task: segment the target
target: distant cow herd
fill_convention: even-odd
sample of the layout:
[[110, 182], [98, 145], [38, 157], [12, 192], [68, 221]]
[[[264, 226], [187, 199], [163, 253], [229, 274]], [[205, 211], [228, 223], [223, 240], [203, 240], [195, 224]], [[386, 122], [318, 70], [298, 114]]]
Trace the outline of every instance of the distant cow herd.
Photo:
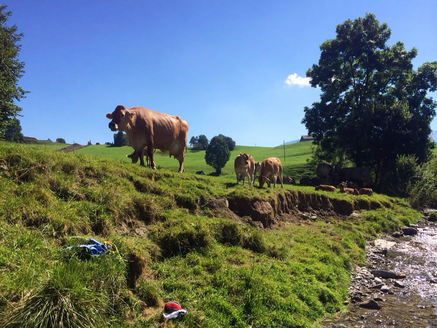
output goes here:
[[[110, 131], [121, 131], [126, 132], [130, 144], [134, 150], [129, 156], [134, 164], [139, 160], [143, 167], [145, 154], [147, 164], [152, 168], [156, 168], [153, 156], [155, 149], [168, 152], [172, 156], [179, 161], [179, 172], [184, 172], [183, 164], [188, 132], [188, 123], [180, 117], [158, 112], [142, 107], [134, 107], [127, 109], [119, 104], [112, 113], [105, 114], [107, 118], [111, 120], [109, 124]], [[276, 188], [278, 179], [282, 188], [284, 183], [295, 184], [294, 178], [284, 177], [282, 165], [280, 159], [276, 157], [267, 158], [261, 162], [256, 162], [250, 154], [242, 153], [236, 157], [234, 162], [237, 184], [247, 178], [249, 185], [253, 185], [257, 174], [260, 189], [266, 182], [269, 188], [272, 182]], [[322, 163], [316, 169], [317, 178], [302, 177], [301, 184], [314, 185], [316, 190], [335, 191], [336, 187], [328, 183], [338, 179], [342, 180], [338, 185], [340, 192], [354, 194], [364, 194], [371, 195], [373, 191], [369, 188], [358, 189], [350, 186], [344, 181], [356, 181], [362, 184], [368, 183], [370, 174], [367, 168], [335, 168], [328, 164]]]

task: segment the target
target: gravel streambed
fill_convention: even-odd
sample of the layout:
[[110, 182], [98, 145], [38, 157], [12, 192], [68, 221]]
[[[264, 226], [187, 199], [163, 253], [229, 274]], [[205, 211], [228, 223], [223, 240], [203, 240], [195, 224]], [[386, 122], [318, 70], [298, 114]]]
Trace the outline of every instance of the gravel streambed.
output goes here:
[[330, 318], [321, 323], [323, 327], [336, 328], [392, 327], [437, 328], [437, 222], [425, 218], [416, 225], [406, 227], [390, 236], [385, 236], [367, 245], [367, 265], [363, 267], [358, 267], [354, 270], [352, 283], [349, 289], [348, 311], [335, 318]]

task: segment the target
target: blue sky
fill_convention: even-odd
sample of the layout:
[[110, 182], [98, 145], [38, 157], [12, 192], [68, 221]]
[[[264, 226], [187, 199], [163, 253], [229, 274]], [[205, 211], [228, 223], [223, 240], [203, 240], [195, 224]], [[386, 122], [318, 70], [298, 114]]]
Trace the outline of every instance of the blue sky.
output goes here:
[[[127, 107], [140, 106], [180, 116], [189, 122], [189, 138], [204, 133], [209, 139], [220, 133], [232, 137], [239, 145], [276, 146], [285, 141], [297, 139], [307, 131], [302, 124], [303, 108], [318, 100], [319, 91], [308, 86], [303, 78], [308, 68], [319, 60], [321, 42], [335, 37], [335, 27], [346, 20], [364, 16], [368, 12], [374, 13], [379, 21], [387, 23], [392, 31], [390, 42], [402, 41], [407, 49], [418, 48], [418, 55], [414, 61], [415, 69], [424, 62], [437, 60], [437, 0], [360, 1], [237, 1], [200, 0], [196, 1], [91, 0], [3, 0], [12, 14], [8, 25], [15, 24], [24, 35], [20, 57], [25, 63], [25, 73], [19, 85], [31, 92], [18, 104], [23, 108], [21, 121], [24, 135], [45, 139], [65, 138], [68, 143], [104, 142], [113, 140], [105, 114], [121, 104]], [[437, 131], [437, 119], [432, 122], [432, 129]]]

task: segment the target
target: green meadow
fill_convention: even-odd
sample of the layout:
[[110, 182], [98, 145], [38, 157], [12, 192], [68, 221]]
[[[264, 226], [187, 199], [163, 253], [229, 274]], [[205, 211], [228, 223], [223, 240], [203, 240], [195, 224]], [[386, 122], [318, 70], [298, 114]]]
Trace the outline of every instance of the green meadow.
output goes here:
[[[300, 177], [309, 170], [306, 168], [307, 160], [311, 156], [313, 146], [311, 142], [299, 142], [283, 146], [271, 147], [262, 147], [236, 146], [231, 153], [230, 159], [222, 170], [222, 176], [228, 179], [234, 176], [234, 159], [240, 153], [246, 152], [251, 154], [256, 161], [261, 161], [266, 158], [271, 157], [276, 157], [280, 158], [284, 168], [284, 175], [294, 177]], [[132, 147], [128, 146], [122, 147], [113, 147], [106, 145], [95, 145], [85, 147], [74, 152], [99, 158], [108, 159], [129, 163], [132, 162], [125, 155], [132, 153]], [[192, 173], [199, 171], [204, 171], [207, 175], [215, 171], [212, 167], [207, 165], [204, 159], [205, 155], [205, 151], [193, 151], [188, 148], [184, 162], [185, 172]], [[171, 170], [177, 170], [179, 165], [177, 160], [158, 150], [154, 155], [154, 160], [158, 168], [163, 168]]]
[[[310, 187], [288, 185], [283, 189], [262, 189], [234, 184], [232, 160], [241, 151], [251, 152], [257, 161], [270, 156], [283, 156], [283, 148], [237, 147], [221, 178], [192, 174], [200, 169], [208, 174], [214, 171], [203, 162], [204, 152], [187, 152], [185, 173], [177, 174], [177, 161], [162, 154], [156, 154], [157, 170], [133, 165], [124, 156], [130, 152], [130, 147], [118, 148], [92, 146], [70, 153], [56, 152], [54, 148], [0, 142], [0, 327], [315, 327], [322, 318], [343, 310], [352, 267], [364, 262], [366, 241], [418, 220], [422, 215], [411, 208], [405, 200], [378, 194], [371, 197], [322, 192]], [[349, 216], [318, 212], [312, 217], [297, 212], [268, 229], [252, 224], [250, 218], [230, 217], [207, 206], [209, 199], [253, 199], [275, 202], [292, 190], [307, 195], [321, 195], [353, 204], [357, 201], [377, 204], [373, 210], [361, 210]], [[289, 172], [301, 172], [311, 151], [311, 143], [299, 143], [286, 146], [285, 168]], [[86, 243], [88, 238], [112, 242], [114, 251], [98, 257], [87, 256], [76, 245]], [[189, 313], [184, 317], [166, 323], [162, 317], [163, 303], [172, 300], [178, 301]]]

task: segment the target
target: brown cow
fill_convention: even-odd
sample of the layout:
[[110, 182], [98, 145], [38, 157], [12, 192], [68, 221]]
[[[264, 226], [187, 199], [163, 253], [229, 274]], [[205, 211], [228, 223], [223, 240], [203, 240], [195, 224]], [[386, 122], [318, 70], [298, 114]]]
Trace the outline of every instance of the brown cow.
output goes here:
[[341, 182], [338, 186], [340, 190], [341, 193], [351, 194], [356, 195], [358, 195], [358, 190], [355, 188], [351, 188], [347, 187], [347, 183], [345, 182]]
[[329, 191], [334, 192], [336, 189], [337, 188], [331, 185], [319, 184], [321, 185], [315, 186], [315, 190]]
[[265, 182], [267, 182], [269, 188], [270, 187], [272, 180], [276, 188], [276, 183], [278, 176], [281, 183], [281, 187], [283, 188], [283, 184], [282, 165], [280, 159], [276, 157], [269, 157], [271, 158], [264, 159], [261, 164], [260, 167], [259, 183], [259, 187], [262, 188]]
[[372, 188], [360, 188], [358, 192], [360, 196], [361, 195], [367, 195], [371, 196], [373, 193], [373, 192]]
[[130, 145], [135, 149], [131, 156], [133, 162], [140, 158], [140, 164], [144, 167], [144, 161], [143, 157], [145, 148], [147, 149], [148, 163], [150, 167], [156, 168], [153, 158], [154, 149], [159, 149], [163, 151], [168, 151], [170, 156], [174, 156], [179, 162], [179, 172], [183, 172], [183, 162], [185, 154], [185, 148], [187, 140], [188, 127], [188, 123], [179, 117], [155, 111], [141, 107], [135, 107], [128, 109], [119, 104], [112, 113], [108, 113], [106, 117], [111, 120], [108, 127], [113, 131], [125, 131], [128, 136]]
[[250, 154], [246, 153], [240, 153], [235, 159], [234, 164], [234, 168], [236, 175], [237, 181], [237, 185], [242, 179], [244, 185], [245, 176], [246, 178], [247, 176], [249, 185], [252, 185], [253, 183], [254, 174], [255, 170], [255, 162], [253, 158]]

